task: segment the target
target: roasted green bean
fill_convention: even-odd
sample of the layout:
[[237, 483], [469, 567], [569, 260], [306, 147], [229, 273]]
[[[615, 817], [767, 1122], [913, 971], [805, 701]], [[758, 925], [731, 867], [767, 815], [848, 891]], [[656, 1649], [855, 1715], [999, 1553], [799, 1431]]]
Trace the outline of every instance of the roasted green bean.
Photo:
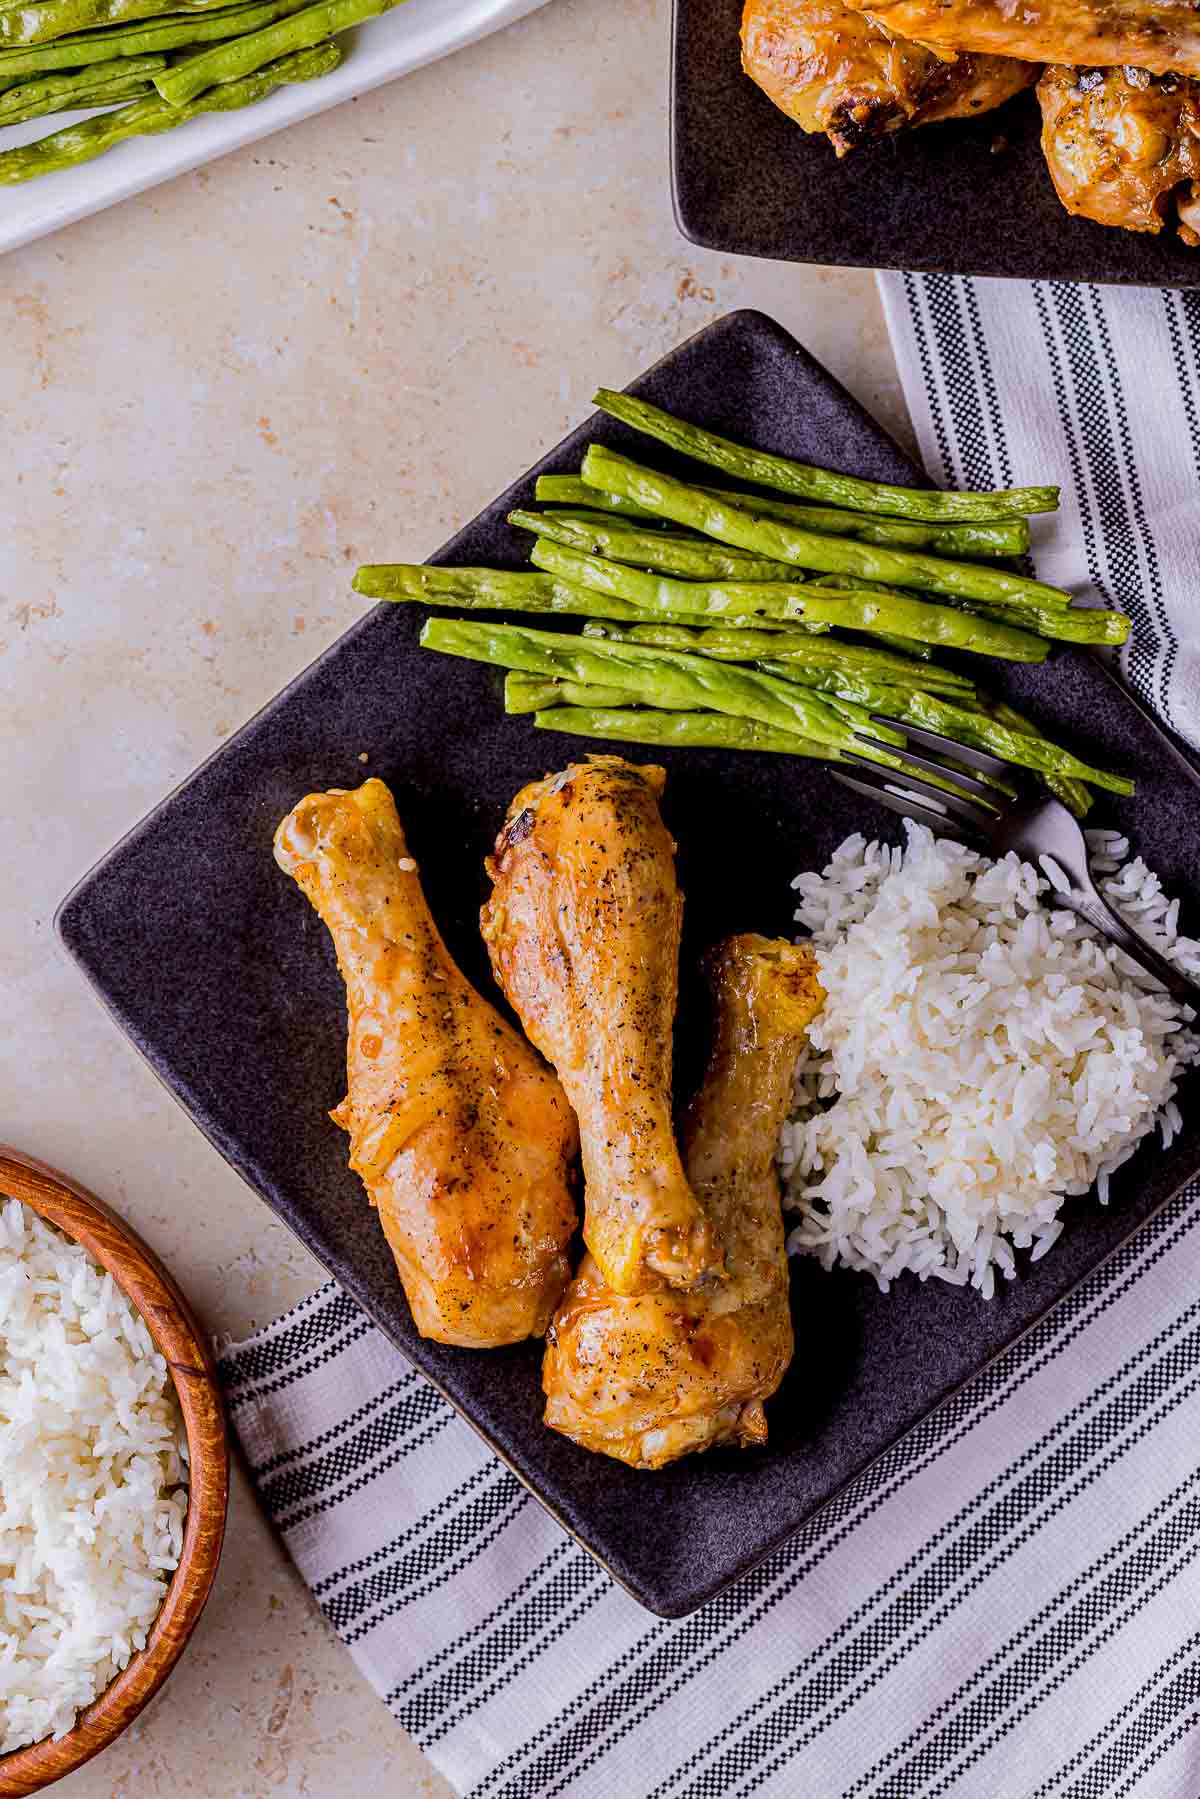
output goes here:
[[798, 662], [812, 668], [842, 667], [887, 686], [912, 687], [927, 691], [942, 691], [954, 696], [974, 694], [974, 683], [958, 672], [924, 664], [895, 653], [825, 635], [782, 641], [778, 635], [755, 630], [703, 629], [661, 624], [631, 625], [589, 621], [583, 635], [702, 654], [720, 660], [754, 663], [768, 657], [782, 663]]
[[646, 402], [602, 387], [594, 397], [594, 404], [613, 417], [691, 457], [717, 467], [734, 478], [839, 507], [916, 519], [951, 520], [990, 520], [1057, 510], [1059, 487], [1041, 486], [982, 492], [949, 492], [917, 489], [853, 477], [748, 448], [677, 418]]
[[[0, 9], [0, 46], [7, 48], [31, 46], [95, 28], [161, 16], [167, 0], [37, 0], [34, 4]], [[168, 0], [173, 13], [215, 10], [224, 0]]]
[[797, 582], [796, 568], [703, 538], [638, 527], [634, 522], [614, 517], [605, 522], [602, 514], [594, 521], [580, 515], [558, 512], [530, 512], [518, 510], [508, 515], [508, 523], [539, 536], [575, 549], [650, 570], [689, 579], [725, 579]]
[[123, 59], [115, 65], [100, 64], [62, 74], [54, 74], [15, 84], [0, 92], [0, 125], [16, 123], [19, 119], [101, 103], [84, 96], [125, 88], [135, 82], [146, 82], [151, 74], [166, 65], [166, 56], [158, 55]]
[[134, 78], [115, 80], [90, 88], [79, 88], [69, 97], [50, 102], [35, 102], [19, 110], [13, 110], [0, 114], [0, 128], [71, 111], [84, 111], [94, 108], [119, 105], [153, 93], [152, 84], [148, 78]]
[[604, 490], [623, 493], [679, 524], [756, 554], [804, 568], [960, 599], [978, 599], [994, 605], [1014, 600], [1052, 608], [1069, 606], [1070, 595], [1033, 579], [983, 564], [951, 561], [921, 553], [864, 544], [827, 536], [768, 518], [758, 518], [739, 510], [735, 504], [716, 501], [701, 490], [644, 467], [593, 444], [583, 463], [583, 478]]
[[[623, 599], [542, 573], [474, 568], [446, 568], [423, 565], [365, 565], [356, 572], [352, 586], [358, 594], [371, 599], [493, 611], [525, 612], [612, 619], [633, 624], [647, 622], [647, 612]], [[751, 615], [724, 620], [725, 624], [778, 633], [780, 638], [799, 639], [828, 628], [823, 625], [810, 626], [799, 620], [767, 619]], [[695, 623], [695, 613], [675, 613], [668, 610], [656, 611], [653, 617], [662, 622]]]
[[155, 77], [155, 85], [162, 98], [172, 106], [181, 107], [212, 86], [245, 78], [279, 58], [317, 46], [341, 32], [391, 9], [401, 0], [318, 0], [317, 4], [308, 6], [258, 30], [195, 54]]
[[962, 611], [897, 594], [862, 593], [774, 583], [681, 581], [647, 573], [538, 539], [531, 553], [531, 562], [547, 572], [630, 602], [649, 615], [694, 613], [694, 622], [722, 620], [751, 614], [861, 630], [883, 629], [894, 635], [1022, 661], [1044, 660], [1048, 646], [1037, 636], [997, 621], [974, 620]]
[[156, 94], [90, 118], [24, 146], [0, 153], [0, 185], [14, 184], [54, 170], [82, 164], [127, 138], [162, 133], [207, 112], [232, 110], [257, 102], [284, 84], [319, 78], [337, 65], [341, 54], [337, 46], [329, 43], [287, 57], [249, 77], [212, 90], [185, 107], [171, 107]]
[[639, 703], [635, 696], [618, 687], [601, 687], [560, 679], [549, 679], [510, 670], [505, 679], [504, 696], [506, 713], [513, 715], [533, 713], [555, 705], [583, 707], [622, 707]]
[[837, 763], [845, 758], [833, 747], [747, 719], [705, 712], [670, 712], [647, 709], [631, 710], [559, 706], [536, 713], [534, 727], [570, 734], [664, 747], [751, 750], [788, 754]]
[[700, 658], [623, 643], [602, 642], [516, 626], [436, 618], [427, 621], [420, 638], [424, 647], [534, 674], [602, 686], [618, 685], [653, 705], [711, 710], [754, 719], [842, 749], [852, 748], [891, 767], [897, 764], [887, 752], [863, 746], [855, 731], [869, 731], [876, 741], [902, 743], [898, 734], [873, 723], [868, 711], [841, 703], [837, 710], [812, 693], [772, 677]]
[[93, 31], [25, 49], [0, 52], [0, 84], [11, 84], [34, 74], [111, 64], [118, 60], [232, 38], [254, 30], [297, 10], [297, 0], [259, 0], [254, 4], [227, 7], [219, 11], [151, 21], [145, 24]]
[[[1020, 556], [1028, 550], [1030, 537], [1027, 521], [1022, 517], [978, 523], [945, 524], [934, 521], [911, 521], [789, 501], [780, 497], [737, 492], [697, 484], [701, 491], [718, 500], [731, 500], [753, 516], [772, 517], [825, 533], [893, 547], [923, 549], [953, 557], [992, 558]], [[597, 491], [575, 476], [542, 476], [536, 481], [536, 499], [567, 506], [584, 506], [606, 512], [621, 512], [650, 522], [655, 515], [621, 496]]]

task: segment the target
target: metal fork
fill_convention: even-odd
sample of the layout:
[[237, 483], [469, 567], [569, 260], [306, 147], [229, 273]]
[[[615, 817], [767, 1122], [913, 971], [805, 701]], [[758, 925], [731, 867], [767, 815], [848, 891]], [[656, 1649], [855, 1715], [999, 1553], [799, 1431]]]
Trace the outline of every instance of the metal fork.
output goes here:
[[[863, 740], [899, 759], [904, 767], [896, 771], [851, 754], [861, 773], [849, 775], [841, 764], [830, 769], [836, 779], [854, 791], [957, 840], [986, 845], [1000, 856], [1012, 851], [1046, 875], [1056, 889], [1052, 903], [1073, 910], [1117, 946], [1177, 1000], [1200, 1005], [1200, 985], [1167, 960], [1114, 910], [1098, 889], [1091, 874], [1087, 844], [1079, 824], [1067, 808], [1053, 796], [1027, 791], [1027, 781], [1018, 786], [1017, 798], [965, 772], [964, 765], [1007, 785], [1026, 773], [1000, 757], [882, 714], [871, 714], [875, 722], [899, 732], [921, 749], [901, 748], [857, 733]], [[952, 779], [959, 792], [953, 795], [923, 776]], [[1042, 860], [1048, 858], [1068, 884], [1064, 889]]]

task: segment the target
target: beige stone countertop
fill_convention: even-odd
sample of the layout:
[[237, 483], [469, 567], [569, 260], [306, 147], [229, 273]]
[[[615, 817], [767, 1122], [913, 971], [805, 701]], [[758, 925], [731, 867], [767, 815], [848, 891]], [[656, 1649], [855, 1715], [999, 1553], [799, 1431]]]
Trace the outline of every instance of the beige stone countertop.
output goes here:
[[[0, 460], [0, 770], [5, 798], [5, 874], [0, 886], [0, 989], [4, 998], [0, 1138], [72, 1172], [117, 1206], [163, 1255], [214, 1332], [243, 1335], [318, 1284], [321, 1269], [212, 1150], [111, 1025], [52, 937], [53, 909], [82, 871], [360, 614], [348, 580], [358, 560], [421, 559], [582, 416], [597, 381], [620, 385], [710, 319], [747, 304], [774, 314], [901, 437], [908, 429], [871, 276], [723, 258], [684, 243], [670, 216], [667, 135], [668, 0], [555, 0], [542, 11], [477, 47], [7, 257], [0, 270], [5, 453]], [[189, 1651], [166, 1689], [118, 1745], [58, 1787], [63, 1799], [449, 1794], [449, 1790], [360, 1679], [238, 1481], [219, 1584]]]

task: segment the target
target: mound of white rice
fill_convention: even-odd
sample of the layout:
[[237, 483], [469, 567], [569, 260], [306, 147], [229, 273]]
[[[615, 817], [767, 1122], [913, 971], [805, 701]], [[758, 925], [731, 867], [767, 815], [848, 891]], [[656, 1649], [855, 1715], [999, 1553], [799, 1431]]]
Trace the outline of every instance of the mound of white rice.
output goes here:
[[[1106, 1200], [1108, 1178], [1158, 1122], [1168, 1143], [1180, 1120], [1174, 1099], [1180, 1067], [1200, 1058], [1190, 1011], [1150, 985], [1124, 956], [1054, 901], [1048, 882], [1012, 854], [998, 863], [909, 823], [905, 850], [848, 837], [823, 873], [798, 876], [799, 921], [811, 930], [827, 997], [799, 1072], [796, 1109], [780, 1145], [786, 1203], [801, 1213], [788, 1249], [872, 1273], [883, 1289], [904, 1270], [994, 1292], [995, 1272], [1015, 1274], [1014, 1248], [1043, 1255], [1060, 1233], [1062, 1200], [1092, 1187]], [[1166, 955], [1200, 976], [1200, 944], [1177, 936], [1178, 909], [1140, 859], [1120, 867], [1129, 845], [1112, 833], [1091, 833], [1091, 846], [1107, 897]]]
[[186, 1442], [174, 1387], [141, 1317], [114, 1282], [82, 1249], [18, 1201], [0, 1195], [0, 1754], [70, 1729], [78, 1711], [93, 1701], [145, 1642], [180, 1554], [186, 1508]]

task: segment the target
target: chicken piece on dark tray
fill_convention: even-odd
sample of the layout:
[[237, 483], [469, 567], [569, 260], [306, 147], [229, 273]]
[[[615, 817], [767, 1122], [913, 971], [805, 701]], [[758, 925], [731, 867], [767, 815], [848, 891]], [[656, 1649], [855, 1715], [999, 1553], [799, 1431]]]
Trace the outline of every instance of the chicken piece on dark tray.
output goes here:
[[746, 935], [719, 944], [705, 962], [716, 1005], [716, 1030], [708, 1070], [682, 1126], [685, 1166], [726, 1258], [727, 1280], [703, 1292], [667, 1291], [624, 1297], [613, 1292], [590, 1256], [585, 1259], [550, 1329], [543, 1367], [547, 1424], [588, 1448], [648, 1470], [727, 1441], [749, 1447], [766, 1441], [765, 1402], [778, 1388], [794, 1353], [788, 1273], [776, 1154], [808, 1025], [824, 1000], [810, 947]]
[[1071, 65], [1077, 67], [1129, 65], [1159, 73], [1174, 71], [1200, 76], [1200, 13], [1191, 0], [1033, 0], [1017, 5], [1011, 0], [850, 0], [856, 10], [864, 12], [889, 31], [931, 47], [1013, 57], [1034, 63]]
[[555, 1067], [579, 1122], [585, 1183], [584, 1237], [607, 1282], [620, 1292], [639, 1292], [667, 1283], [686, 1289], [721, 1275], [721, 1262], [704, 1213], [684, 1175], [672, 1128], [671, 1089], [682, 899], [676, 880], [673, 842], [658, 810], [666, 776], [659, 766], [637, 767], [617, 756], [598, 755], [530, 785], [516, 795], [487, 867], [495, 886], [480, 920], [496, 977], [530, 1039]]
[[894, 36], [871, 18], [835, 0], [746, 0], [742, 24], [742, 67], [775, 104], [807, 132], [826, 134], [839, 155], [904, 127], [973, 116], [997, 107], [1037, 79], [1038, 67], [1005, 57], [937, 52]]
[[284, 818], [275, 836], [275, 860], [295, 879], [331, 933], [346, 991], [348, 1013], [347, 1096], [332, 1117], [350, 1136], [350, 1161], [376, 1207], [420, 1334], [437, 1341], [472, 1348], [495, 1347], [543, 1334], [569, 1276], [567, 1249], [577, 1221], [569, 1179], [578, 1141], [574, 1120], [558, 1080], [514, 1029], [473, 989], [451, 959], [426, 902], [391, 794], [382, 781], [370, 779], [357, 790], [309, 794]]
[[1152, 234], [1177, 221], [1180, 238], [1193, 247], [1200, 244], [1200, 82], [1178, 74], [1155, 77], [1137, 69], [1057, 67], [1047, 68], [1037, 88], [1043, 121], [1042, 146], [1055, 187], [1068, 212], [1107, 225]]

